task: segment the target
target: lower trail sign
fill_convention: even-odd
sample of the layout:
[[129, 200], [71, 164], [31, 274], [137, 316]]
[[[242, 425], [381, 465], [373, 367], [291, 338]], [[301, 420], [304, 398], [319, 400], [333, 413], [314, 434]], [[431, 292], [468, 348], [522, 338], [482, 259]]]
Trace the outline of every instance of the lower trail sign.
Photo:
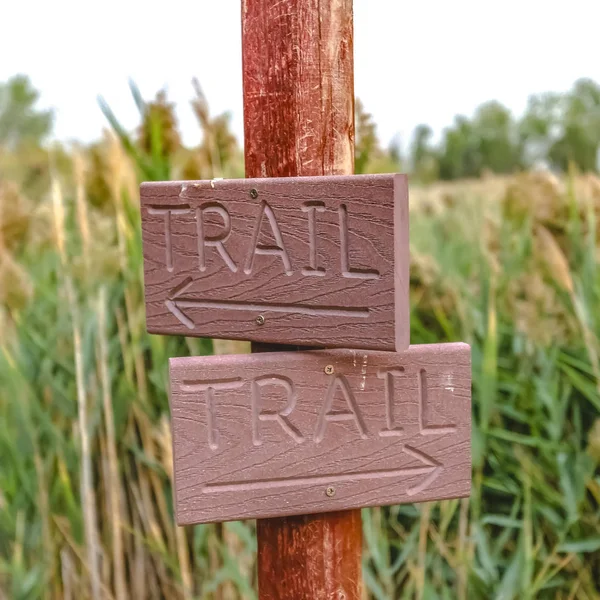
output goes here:
[[471, 483], [470, 437], [471, 390], [470, 347], [464, 343], [412, 346], [404, 353], [395, 353], [348, 350], [266, 353], [250, 355], [176, 358], [170, 362], [176, 510], [178, 524], [185, 524], [312, 513], [352, 508], [468, 496]]

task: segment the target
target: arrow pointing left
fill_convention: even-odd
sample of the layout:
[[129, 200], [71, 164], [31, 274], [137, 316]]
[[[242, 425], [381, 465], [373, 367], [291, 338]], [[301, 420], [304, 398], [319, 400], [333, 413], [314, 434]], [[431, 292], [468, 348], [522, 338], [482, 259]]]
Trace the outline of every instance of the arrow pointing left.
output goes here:
[[369, 317], [370, 311], [368, 307], [360, 306], [318, 306], [306, 304], [255, 302], [246, 302], [234, 300], [220, 300], [185, 298], [181, 296], [195, 281], [190, 276], [169, 292], [165, 305], [176, 318], [189, 329], [195, 329], [195, 323], [181, 308], [201, 308], [252, 312], [256, 313], [264, 311], [274, 313], [278, 313], [327, 317], [337, 317], [345, 319], [365, 319]]
[[193, 277], [187, 277], [182, 283], [170, 290], [165, 304], [169, 311], [184, 325], [192, 331], [195, 327], [193, 320], [188, 317], [179, 307], [177, 302], [177, 298], [193, 284]]

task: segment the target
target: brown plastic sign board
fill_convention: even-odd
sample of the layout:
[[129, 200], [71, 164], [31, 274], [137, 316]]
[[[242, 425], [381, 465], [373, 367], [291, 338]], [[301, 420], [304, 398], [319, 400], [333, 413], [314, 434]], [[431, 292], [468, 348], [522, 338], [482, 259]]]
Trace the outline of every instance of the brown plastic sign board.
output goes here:
[[407, 181], [404, 175], [359, 175], [339, 176], [142, 183], [141, 193], [147, 327], [150, 333], [184, 335], [333, 348], [341, 347], [399, 351], [409, 347], [409, 258]]
[[245, 355], [174, 358], [170, 360], [172, 430], [173, 434], [176, 516], [179, 525], [324, 512], [361, 507], [465, 497], [471, 492], [471, 387], [470, 346], [461, 343], [412, 346], [402, 353], [343, 350], [323, 350]]

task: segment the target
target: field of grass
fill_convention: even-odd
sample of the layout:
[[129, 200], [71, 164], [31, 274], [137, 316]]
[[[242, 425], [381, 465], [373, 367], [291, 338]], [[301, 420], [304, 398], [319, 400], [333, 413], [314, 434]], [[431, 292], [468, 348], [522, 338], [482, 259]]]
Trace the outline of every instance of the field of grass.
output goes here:
[[[69, 173], [55, 174], [44, 201], [31, 205], [16, 187], [0, 184], [0, 599], [31, 599], [256, 598], [254, 524], [250, 522], [180, 528], [174, 527], [171, 492], [171, 445], [167, 392], [167, 358], [224, 350], [208, 340], [150, 336], [145, 332], [136, 170], [115, 141], [108, 148], [103, 203], [88, 203], [89, 155], [75, 156]], [[411, 342], [465, 341], [473, 346], [473, 490], [471, 499], [363, 510], [365, 598], [475, 599], [547, 598], [593, 600], [600, 597], [600, 292], [599, 252], [600, 180], [575, 174], [560, 181], [543, 174], [411, 189]]]

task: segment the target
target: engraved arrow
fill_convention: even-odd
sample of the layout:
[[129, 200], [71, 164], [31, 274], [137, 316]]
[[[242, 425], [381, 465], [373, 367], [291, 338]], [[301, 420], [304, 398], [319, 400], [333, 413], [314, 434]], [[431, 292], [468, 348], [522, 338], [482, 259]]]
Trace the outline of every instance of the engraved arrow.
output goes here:
[[168, 294], [165, 304], [171, 313], [183, 324], [189, 329], [194, 329], [195, 325], [193, 321], [179, 308], [177, 298], [192, 285], [193, 281], [192, 277], [188, 277], [180, 284], [172, 289]]
[[169, 311], [183, 324], [189, 329], [194, 329], [195, 325], [192, 319], [181, 308], [212, 308], [230, 310], [256, 312], [265, 311], [292, 314], [301, 314], [313, 316], [323, 316], [353, 318], [368, 318], [370, 311], [368, 307], [318, 306], [302, 304], [251, 302], [228, 300], [213, 300], [186, 298], [181, 296], [194, 282], [193, 277], [188, 277], [183, 282], [172, 289], [168, 294], [165, 304]]
[[327, 475], [304, 476], [287, 478], [260, 479], [249, 481], [239, 481], [208, 483], [202, 488], [202, 492], [208, 494], [223, 492], [250, 491], [282, 488], [306, 484], [328, 484], [342, 482], [350, 482], [373, 479], [389, 478], [405, 476], [427, 475], [419, 484], [408, 488], [406, 492], [410, 497], [427, 489], [440, 474], [444, 468], [442, 464], [428, 455], [412, 447], [404, 445], [401, 450], [406, 454], [418, 460], [423, 466], [408, 467], [396, 469], [386, 469]]
[[[423, 491], [439, 476], [444, 469], [443, 465], [428, 455], [409, 446], [403, 446], [403, 452], [415, 458], [424, 464], [429, 466], [429, 475], [419, 484], [411, 487], [407, 489], [407, 494], [411, 496]], [[419, 469], [418, 466], [412, 469]]]

